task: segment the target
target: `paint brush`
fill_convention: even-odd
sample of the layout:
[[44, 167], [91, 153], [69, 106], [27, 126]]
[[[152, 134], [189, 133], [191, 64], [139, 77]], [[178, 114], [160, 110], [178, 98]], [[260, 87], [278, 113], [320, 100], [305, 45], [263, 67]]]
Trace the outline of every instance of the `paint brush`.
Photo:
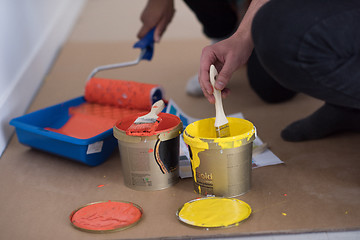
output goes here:
[[225, 115], [223, 108], [222, 100], [221, 95], [221, 91], [215, 89], [215, 84], [218, 73], [214, 65], [210, 65], [210, 81], [213, 87], [213, 94], [215, 98], [215, 104], [216, 116], [215, 123], [216, 137], [221, 138], [230, 136], [230, 132], [229, 123]]
[[126, 133], [127, 135], [138, 136], [148, 136], [154, 133], [162, 119], [157, 115], [164, 109], [165, 105], [163, 100], [159, 100], [153, 104], [151, 110], [148, 114], [138, 117], [131, 126], [127, 129]]

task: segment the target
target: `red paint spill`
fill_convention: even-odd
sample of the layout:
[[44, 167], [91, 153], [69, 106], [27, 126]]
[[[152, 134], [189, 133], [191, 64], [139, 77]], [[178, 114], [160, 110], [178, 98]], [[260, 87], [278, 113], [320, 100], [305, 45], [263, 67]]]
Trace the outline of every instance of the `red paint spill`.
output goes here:
[[75, 212], [70, 219], [73, 224], [78, 227], [83, 229], [92, 230], [112, 230], [128, 226], [138, 221], [142, 217], [142, 212], [136, 207], [131, 203], [119, 202], [115, 202], [107, 201], [109, 202], [104, 202], [92, 204], [84, 207]]
[[96, 187], [100, 188], [106, 186], [102, 184], [103, 185], [99, 185]]

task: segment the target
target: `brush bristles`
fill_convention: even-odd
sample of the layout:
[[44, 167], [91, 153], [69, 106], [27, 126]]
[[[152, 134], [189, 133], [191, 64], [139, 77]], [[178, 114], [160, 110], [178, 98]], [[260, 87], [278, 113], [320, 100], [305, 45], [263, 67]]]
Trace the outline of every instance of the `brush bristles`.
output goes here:
[[216, 133], [216, 137], [218, 138], [229, 137], [230, 135], [230, 129], [229, 124], [225, 124], [218, 127], [215, 127]]
[[142, 124], [151, 123], [155, 123], [157, 119], [158, 118], [142, 118], [141, 117], [137, 118], [134, 122], [134, 124]]
[[140, 121], [138, 121], [139, 123], [134, 122], [127, 130], [126, 133], [127, 135], [138, 136], [150, 136], [154, 134], [159, 124], [162, 119], [160, 118], [156, 119], [155, 118], [155, 122], [151, 121], [147, 123], [143, 121], [143, 119]]

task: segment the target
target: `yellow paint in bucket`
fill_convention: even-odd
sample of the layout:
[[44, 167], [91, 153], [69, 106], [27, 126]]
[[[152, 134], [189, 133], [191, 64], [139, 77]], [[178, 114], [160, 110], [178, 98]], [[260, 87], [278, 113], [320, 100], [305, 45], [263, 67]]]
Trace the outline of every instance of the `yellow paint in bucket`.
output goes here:
[[184, 223], [192, 226], [201, 227], [211, 228], [226, 227], [237, 226], [241, 222], [249, 217], [251, 213], [251, 207], [246, 203], [237, 199], [231, 198], [227, 198], [211, 197], [209, 198], [202, 198], [190, 201], [186, 203], [178, 210], [177, 215], [179, 220]]
[[238, 118], [229, 118], [228, 119], [230, 127], [230, 136], [225, 138], [216, 138], [216, 134], [214, 126], [215, 118], [210, 118], [197, 121], [187, 126], [184, 132], [184, 141], [189, 147], [194, 185], [195, 192], [205, 195], [212, 195], [229, 197], [240, 195], [250, 190], [251, 176], [252, 143], [255, 138], [255, 128], [253, 124], [246, 120]]

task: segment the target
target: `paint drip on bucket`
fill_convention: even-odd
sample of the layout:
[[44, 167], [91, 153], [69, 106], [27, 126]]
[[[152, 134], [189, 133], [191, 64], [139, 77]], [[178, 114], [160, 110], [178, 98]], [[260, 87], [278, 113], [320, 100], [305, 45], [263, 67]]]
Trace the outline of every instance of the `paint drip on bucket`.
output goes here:
[[227, 197], [239, 196], [249, 191], [251, 186], [252, 156], [252, 143], [255, 139], [256, 131], [254, 125], [249, 121], [242, 119], [228, 117], [231, 132], [230, 136], [225, 138], [216, 138], [214, 125], [215, 119], [210, 118], [197, 121], [187, 126], [184, 132], [184, 141], [188, 146], [190, 154], [193, 179], [194, 181], [194, 190], [198, 193], [204, 195], [211, 195]]

